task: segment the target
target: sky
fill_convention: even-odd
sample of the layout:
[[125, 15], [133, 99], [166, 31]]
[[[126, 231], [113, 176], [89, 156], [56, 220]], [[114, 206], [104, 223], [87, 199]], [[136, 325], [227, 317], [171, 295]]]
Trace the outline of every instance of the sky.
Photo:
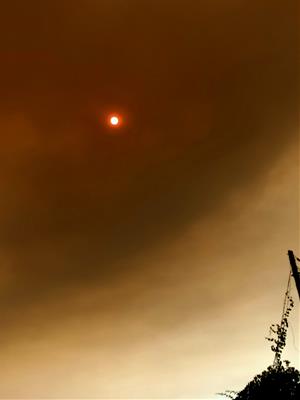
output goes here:
[[[296, 0], [226, 0], [69, 0], [15, 1], [2, 4], [0, 20], [0, 87], [0, 309], [1, 319], [0, 342], [0, 398], [28, 399], [49, 398], [120, 398], [127, 399], [216, 398], [217, 392], [242, 389], [251, 378], [272, 363], [273, 357], [266, 338], [270, 324], [279, 322], [289, 270], [287, 250], [292, 249], [299, 254], [299, 110], [298, 5]], [[285, 356], [299, 368], [299, 308], [296, 289], [291, 286], [295, 302]], [[106, 121], [114, 113], [122, 117], [122, 125], [113, 129]]]

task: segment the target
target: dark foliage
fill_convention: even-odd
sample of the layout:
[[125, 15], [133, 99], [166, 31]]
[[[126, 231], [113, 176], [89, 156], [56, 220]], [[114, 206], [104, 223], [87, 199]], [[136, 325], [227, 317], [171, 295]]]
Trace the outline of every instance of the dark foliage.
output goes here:
[[239, 392], [228, 391], [222, 394], [227, 397], [236, 400], [266, 400], [270, 399], [287, 400], [296, 400], [300, 399], [300, 372], [296, 369], [289, 366], [289, 361], [282, 362], [281, 356], [286, 344], [288, 325], [288, 319], [291, 311], [294, 305], [294, 303], [287, 291], [281, 322], [280, 324], [273, 324], [270, 328], [270, 337], [266, 338], [268, 341], [272, 343], [271, 348], [275, 355], [273, 366], [268, 367], [267, 369], [260, 374], [255, 376], [253, 380], [248, 383], [244, 389]]
[[300, 372], [292, 367], [286, 366], [285, 368], [282, 364], [278, 366], [271, 366], [265, 371], [255, 377], [243, 390], [239, 392], [235, 398], [235, 400], [265, 400], [269, 399], [288, 400], [293, 400], [300, 399]]
[[296, 369], [289, 366], [289, 362], [285, 361], [285, 366], [281, 363], [278, 365], [269, 367], [259, 375], [255, 376], [253, 380], [247, 384], [245, 388], [239, 392], [227, 391], [222, 395], [235, 400], [266, 400], [270, 399], [287, 400], [296, 400], [300, 399], [300, 372]]
[[[269, 341], [274, 343], [271, 345], [271, 349], [275, 354], [274, 365], [281, 365], [281, 357], [283, 350], [286, 346], [286, 342], [288, 326], [288, 319], [291, 311], [294, 305], [293, 299], [287, 294], [286, 295], [285, 307], [280, 324], [276, 324], [271, 325], [270, 330], [270, 337], [265, 338]], [[273, 334], [276, 337], [272, 337]]]

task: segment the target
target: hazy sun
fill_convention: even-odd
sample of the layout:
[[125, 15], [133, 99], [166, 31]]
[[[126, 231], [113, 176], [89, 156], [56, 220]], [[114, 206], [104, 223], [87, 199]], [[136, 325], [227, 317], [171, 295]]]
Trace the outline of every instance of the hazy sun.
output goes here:
[[118, 126], [120, 123], [119, 117], [114, 115], [115, 116], [111, 116], [109, 120], [111, 125], [114, 126]]

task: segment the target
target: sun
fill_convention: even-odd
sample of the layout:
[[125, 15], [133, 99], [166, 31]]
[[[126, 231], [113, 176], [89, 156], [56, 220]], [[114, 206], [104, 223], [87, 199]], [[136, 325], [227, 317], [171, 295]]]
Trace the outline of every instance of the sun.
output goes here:
[[116, 116], [112, 116], [110, 119], [110, 123], [115, 126], [119, 124], [119, 118]]
[[120, 126], [121, 122], [121, 120], [119, 116], [117, 115], [111, 115], [109, 118], [109, 122], [110, 126], [115, 127], [116, 127]]

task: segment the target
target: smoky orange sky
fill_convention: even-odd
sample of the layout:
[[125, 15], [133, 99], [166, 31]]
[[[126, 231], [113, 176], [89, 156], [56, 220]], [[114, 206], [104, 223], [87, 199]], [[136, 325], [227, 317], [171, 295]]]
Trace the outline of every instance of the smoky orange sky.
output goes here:
[[[299, 67], [298, 2], [294, 0], [43, 0], [11, 0], [2, 4], [0, 19], [1, 32], [0, 191], [0, 398], [211, 398], [227, 389], [241, 389], [255, 375], [272, 363], [273, 358], [266, 339], [269, 326], [279, 320], [289, 269], [287, 250], [291, 248], [299, 253], [299, 136]], [[299, 312], [296, 300], [285, 356], [299, 367], [297, 351]], [[115, 112], [123, 123], [115, 130], [106, 123]]]

